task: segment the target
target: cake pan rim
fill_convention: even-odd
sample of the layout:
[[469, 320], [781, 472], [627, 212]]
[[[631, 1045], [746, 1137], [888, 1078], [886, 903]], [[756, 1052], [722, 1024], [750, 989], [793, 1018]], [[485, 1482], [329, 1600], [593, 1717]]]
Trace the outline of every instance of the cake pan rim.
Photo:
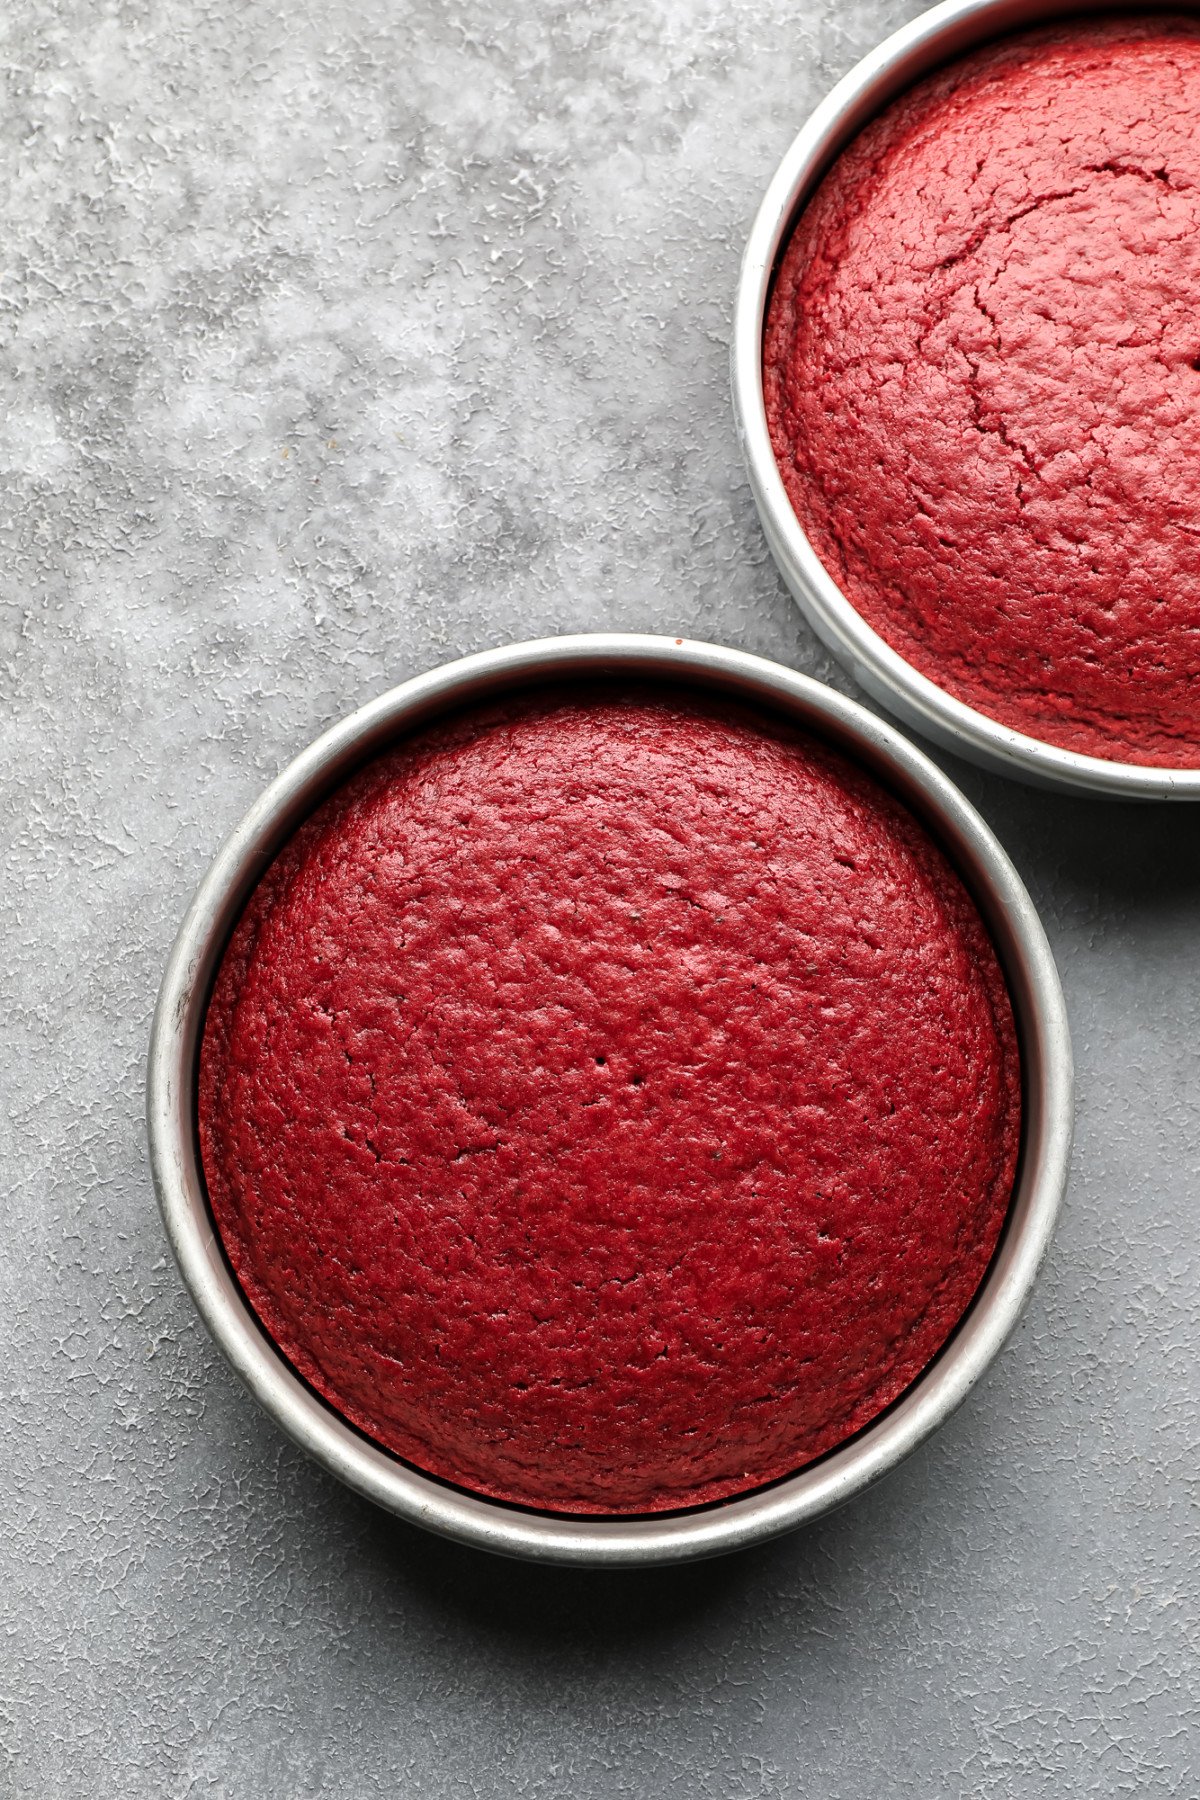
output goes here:
[[[331, 727], [275, 777], [222, 846], [194, 896], [167, 962], [153, 1023], [147, 1069], [147, 1121], [151, 1168], [162, 1217], [180, 1272], [210, 1335], [258, 1402], [305, 1451], [352, 1488], [405, 1519], [480, 1548], [540, 1561], [602, 1565], [662, 1563], [716, 1555], [772, 1537], [833, 1509], [898, 1464], [954, 1411], [995, 1357], [1020, 1314], [1048, 1245], [1065, 1184], [1072, 1129], [1072, 1064], [1065, 1005], [1052, 954], [1030, 898], [996, 838], [956, 786], [894, 727], [830, 688], [763, 658], [709, 644], [628, 634], [593, 634], [512, 645], [468, 657], [402, 683]], [[199, 1163], [196, 1127], [196, 1067], [204, 1010], [219, 958], [249, 893], [280, 845], [330, 790], [372, 754], [443, 712], [532, 684], [609, 676], [657, 680], [721, 693], [783, 713], [860, 761], [916, 811], [966, 879], [996, 945], [1018, 1018], [1025, 1087], [1025, 1146], [1005, 1236], [977, 1298], [951, 1341], [898, 1402], [846, 1445], [771, 1487], [693, 1511], [626, 1519], [541, 1513], [486, 1499], [427, 1477], [366, 1439], [305, 1385], [266, 1336], [232, 1276], [214, 1231]]]
[[[776, 464], [767, 424], [762, 375], [763, 324], [776, 262], [798, 216], [831, 163], [866, 124], [915, 81], [950, 60], [1011, 31], [1074, 16], [1131, 10], [1118, 0], [944, 0], [886, 38], [846, 74], [813, 111], [776, 167], [750, 231], [738, 276], [730, 357], [732, 398], [736, 427], [754, 501], [774, 560], [787, 587], [818, 636], [866, 692], [910, 728], [972, 762], [1035, 786], [1105, 797], [1144, 800], [1200, 800], [1200, 767], [1163, 768], [1102, 758], [1065, 750], [1007, 726], [961, 701], [919, 671], [866, 622], [824, 566], [791, 506]], [[1200, 15], [1200, 0], [1183, 0], [1165, 11]]]

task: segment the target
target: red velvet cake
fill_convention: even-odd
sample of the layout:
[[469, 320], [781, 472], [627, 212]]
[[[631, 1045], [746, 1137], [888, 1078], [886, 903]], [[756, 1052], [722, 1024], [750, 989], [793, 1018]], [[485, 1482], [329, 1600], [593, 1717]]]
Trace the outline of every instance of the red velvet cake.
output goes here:
[[764, 362], [767, 412], [776, 457], [793, 507], [823, 562], [855, 608], [897, 652], [948, 692], [1005, 725], [1071, 751], [1150, 766], [1200, 766], [1200, 20], [1143, 14], [1067, 24], [1002, 40], [924, 80], [871, 124], [840, 158], [804, 212], [782, 259], [768, 309]]
[[1012, 1011], [994, 950], [968, 893], [915, 818], [861, 770], [783, 722], [660, 690], [562, 689], [460, 716], [420, 733], [349, 781], [285, 846], [253, 894], [222, 961], [204, 1028], [199, 1093], [202, 1161], [218, 1230], [251, 1305], [294, 1367], [349, 1421], [418, 1468], [492, 1497], [565, 1513], [648, 1513], [722, 1499], [791, 1472], [865, 1426], [919, 1375], [963, 1315], [989, 1263], [1011, 1196], [1020, 1127], [1020, 1074]]

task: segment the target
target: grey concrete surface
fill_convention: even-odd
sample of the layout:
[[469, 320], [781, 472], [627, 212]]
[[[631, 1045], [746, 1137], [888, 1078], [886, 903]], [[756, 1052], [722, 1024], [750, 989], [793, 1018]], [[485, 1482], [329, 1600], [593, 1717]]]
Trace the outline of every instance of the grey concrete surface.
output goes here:
[[402, 677], [466, 650], [545, 632], [615, 626], [708, 635], [836, 680], [770, 568], [737, 459], [725, 378], [731, 298], [742, 235], [776, 159], [818, 93], [913, 6], [866, 0], [355, 0], [13, 0], [0, 14], [0, 458], [3, 1254], [0, 1258], [0, 1793], [22, 1800], [171, 1796], [627, 1800], [863, 1800], [1200, 1794], [1197, 1510], [1200, 818], [1050, 799], [960, 770], [1042, 905], [1069, 992], [1079, 1068], [1078, 1148], [1064, 1222], [1026, 1322], [979, 1393], [933, 1443], [869, 1496], [808, 1532], [727, 1562], [650, 1576], [567, 1574], [493, 1562], [397, 1526], [316, 1472], [256, 1414], [205, 1340], [168, 1261], [146, 1174], [142, 1065], [157, 978], [189, 893], [223, 836], [267, 778], [326, 723]]

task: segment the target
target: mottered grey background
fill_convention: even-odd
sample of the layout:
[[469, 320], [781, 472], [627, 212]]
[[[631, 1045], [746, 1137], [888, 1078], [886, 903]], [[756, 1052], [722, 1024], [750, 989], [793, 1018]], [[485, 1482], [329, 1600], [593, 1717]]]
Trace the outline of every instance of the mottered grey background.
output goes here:
[[740, 245], [769, 174], [807, 111], [838, 75], [916, 7], [859, 0], [355, 0], [14, 0], [0, 12], [0, 844], [3, 920], [0, 1326], [0, 1793], [18, 1800], [208, 1796], [745, 1800], [1200, 1795], [1197, 1455], [1200, 1342], [1196, 1021], [1200, 1013], [1200, 842], [1193, 813], [1050, 799], [954, 766], [1016, 860], [1044, 914], [1068, 990], [1079, 1068], [1078, 1147], [1063, 1225], [1025, 1322], [987, 1380], [939, 1437], [872, 1493], [803, 1534], [713, 1565], [648, 1574], [566, 1573], [495, 1562], [405, 1528], [336, 1487], [261, 1419], [205, 1339], [168, 1258], [148, 1179], [142, 1120], [143, 1061], [157, 979], [188, 897], [216, 847], [266, 780], [326, 724], [396, 681], [462, 652], [543, 633], [616, 626], [714, 638], [846, 685], [802, 624], [767, 558], [736, 452], [725, 374]]

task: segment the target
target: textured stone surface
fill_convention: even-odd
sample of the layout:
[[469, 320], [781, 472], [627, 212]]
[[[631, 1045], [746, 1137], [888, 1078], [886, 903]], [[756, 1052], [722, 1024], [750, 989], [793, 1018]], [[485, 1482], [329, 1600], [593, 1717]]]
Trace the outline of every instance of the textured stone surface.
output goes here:
[[17, 0], [0, 15], [3, 415], [0, 419], [0, 819], [6, 974], [0, 1057], [5, 1254], [0, 1266], [5, 1452], [0, 1462], [0, 1792], [25, 1800], [198, 1796], [750, 1800], [1196, 1794], [1200, 1769], [1195, 1445], [1200, 1352], [1195, 1021], [1200, 1004], [1200, 847], [1192, 814], [1061, 801], [964, 773], [1042, 905], [1068, 988], [1080, 1074], [1078, 1153], [1063, 1226], [1023, 1328], [963, 1413], [886, 1484], [804, 1535], [723, 1563], [651, 1576], [564, 1574], [489, 1561], [397, 1526], [313, 1471], [256, 1413], [206, 1342], [167, 1258], [146, 1175], [140, 1083], [154, 989], [185, 900], [222, 837], [274, 769], [349, 706], [449, 654], [539, 632], [617, 624], [710, 636], [830, 674], [769, 566], [738, 464], [724, 378], [730, 295], [752, 207], [798, 120], [835, 75], [914, 7], [807, 0], [595, 0], [590, 7], [384, 0], [343, 7]]

